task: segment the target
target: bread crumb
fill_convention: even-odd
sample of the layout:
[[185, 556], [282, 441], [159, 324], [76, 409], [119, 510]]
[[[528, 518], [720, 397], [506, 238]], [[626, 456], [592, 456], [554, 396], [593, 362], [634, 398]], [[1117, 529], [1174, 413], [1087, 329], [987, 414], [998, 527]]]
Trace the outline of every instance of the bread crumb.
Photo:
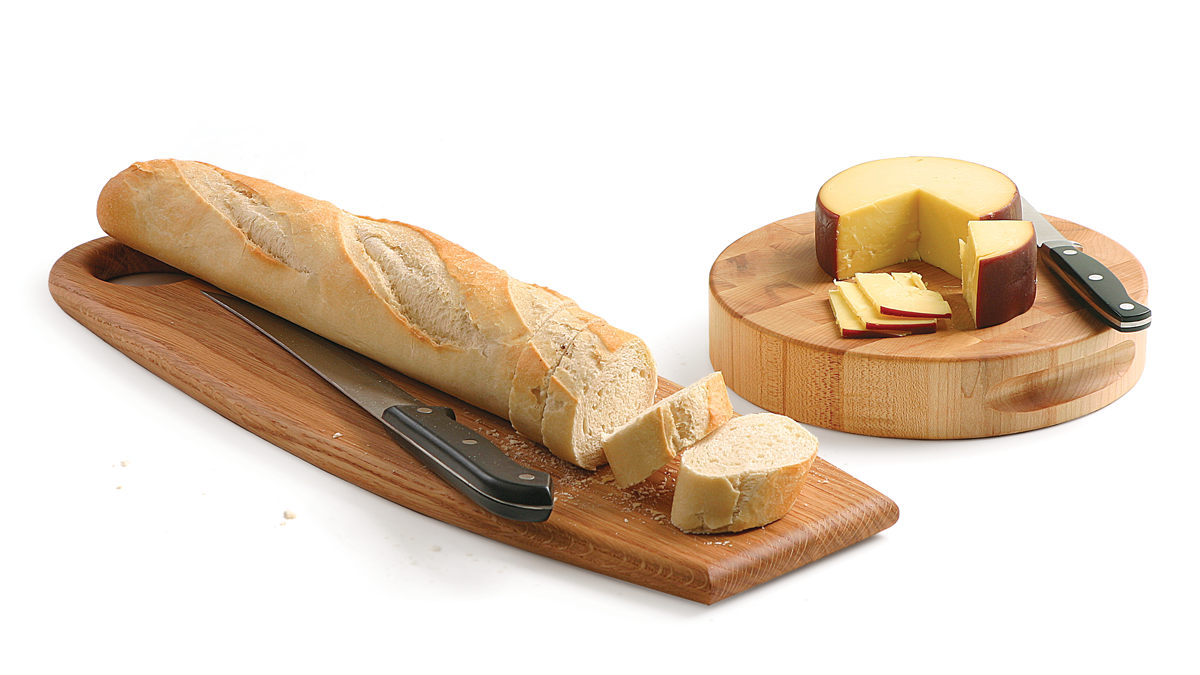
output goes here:
[[122, 460], [120, 463], [121, 466], [124, 467], [128, 466], [131, 463], [127, 460]]
[[336, 439], [342, 437], [343, 435], [342, 433], [338, 432], [337, 432], [332, 435], [332, 439]]
[[283, 512], [283, 517], [288, 520], [296, 519], [296, 514], [288, 509]]

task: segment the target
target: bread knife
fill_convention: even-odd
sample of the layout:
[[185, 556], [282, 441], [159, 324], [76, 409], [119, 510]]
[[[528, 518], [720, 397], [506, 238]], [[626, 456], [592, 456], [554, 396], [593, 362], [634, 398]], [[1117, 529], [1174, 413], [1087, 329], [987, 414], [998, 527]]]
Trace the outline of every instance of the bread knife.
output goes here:
[[1023, 219], [1031, 222], [1034, 227], [1040, 256], [1050, 270], [1058, 276], [1102, 319], [1112, 327], [1121, 332], [1133, 332], [1147, 329], [1151, 322], [1151, 309], [1131, 299], [1121, 281], [1104, 265], [1081, 250], [1081, 246], [1065, 237], [1022, 196], [1022, 207]]
[[512, 460], [485, 438], [457, 421], [453, 409], [424, 404], [362, 363], [354, 352], [236, 297], [206, 292], [207, 296], [283, 348], [380, 421], [395, 440], [435, 474], [485, 510], [500, 517], [523, 522], [543, 522], [549, 518], [553, 507], [552, 479], [548, 474], [524, 467]]

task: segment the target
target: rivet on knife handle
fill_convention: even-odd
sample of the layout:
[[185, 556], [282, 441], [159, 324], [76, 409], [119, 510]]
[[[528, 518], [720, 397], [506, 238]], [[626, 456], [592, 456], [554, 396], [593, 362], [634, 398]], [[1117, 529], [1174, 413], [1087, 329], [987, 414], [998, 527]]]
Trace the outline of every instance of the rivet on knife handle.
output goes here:
[[548, 474], [526, 468], [511, 460], [490, 442], [457, 421], [453, 410], [445, 407], [414, 405], [395, 405], [385, 410], [381, 418], [391, 434], [438, 476], [455, 487], [467, 497], [486, 510], [502, 517], [525, 522], [542, 522], [549, 517], [553, 503], [551, 480]]
[[1067, 243], [1058, 244], [1048, 243], [1039, 247], [1041, 256], [1047, 265], [1074, 290], [1079, 297], [1090, 305], [1097, 314], [1118, 331], [1129, 332], [1143, 330], [1149, 327], [1151, 320], [1151, 309], [1131, 299], [1119, 279], [1103, 264]]

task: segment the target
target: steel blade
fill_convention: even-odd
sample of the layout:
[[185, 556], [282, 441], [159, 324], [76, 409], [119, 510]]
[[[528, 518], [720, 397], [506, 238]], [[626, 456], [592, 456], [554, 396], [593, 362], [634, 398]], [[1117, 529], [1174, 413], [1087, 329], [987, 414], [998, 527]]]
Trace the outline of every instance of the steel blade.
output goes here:
[[1066, 244], [1078, 248], [1078, 244], [1068, 239], [1063, 235], [1022, 196], [1022, 219], [1030, 221], [1033, 225], [1038, 246], [1046, 245], [1055, 246]]
[[241, 299], [228, 295], [203, 292], [208, 297], [236, 315], [297, 358], [340, 391], [374, 416], [381, 419], [384, 411], [392, 406], [420, 404], [419, 401], [362, 363], [354, 352]]

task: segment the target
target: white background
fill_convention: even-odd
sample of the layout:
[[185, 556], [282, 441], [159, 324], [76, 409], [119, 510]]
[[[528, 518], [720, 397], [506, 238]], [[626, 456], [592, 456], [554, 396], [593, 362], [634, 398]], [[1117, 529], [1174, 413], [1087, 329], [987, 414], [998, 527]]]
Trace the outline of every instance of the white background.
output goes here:
[[[1198, 189], [1196, 14], [1182, 3], [1139, 2], [1113, 10], [1072, 2], [741, 3], [341, 3], [23, 3], [4, 11], [3, 68], [4, 386], [0, 508], [0, 670], [9, 673], [416, 672], [451, 663], [488, 672], [780, 669], [790, 672], [1196, 672], [1196, 533], [1197, 462], [1194, 267]], [[163, 157], [202, 160], [330, 201], [352, 212], [403, 220], [434, 230], [527, 281], [550, 286], [650, 343], [664, 377], [686, 384], [708, 373], [706, 284], [709, 266], [724, 247], [753, 228], [812, 209], [815, 191], [832, 174], [864, 160], [916, 154], [966, 158], [1009, 174], [1039, 209], [1097, 230], [1133, 251], [1149, 272], [1154, 319], [1145, 374], [1129, 395], [1083, 419], [1010, 438], [935, 442], [874, 439], [815, 429], [824, 458], [896, 500], [902, 517], [890, 531], [710, 608], [540, 558], [417, 515], [323, 473], [231, 424], [139, 367], [59, 311], [47, 291], [47, 274], [59, 255], [100, 235], [94, 201], [105, 181], [134, 161]]]

